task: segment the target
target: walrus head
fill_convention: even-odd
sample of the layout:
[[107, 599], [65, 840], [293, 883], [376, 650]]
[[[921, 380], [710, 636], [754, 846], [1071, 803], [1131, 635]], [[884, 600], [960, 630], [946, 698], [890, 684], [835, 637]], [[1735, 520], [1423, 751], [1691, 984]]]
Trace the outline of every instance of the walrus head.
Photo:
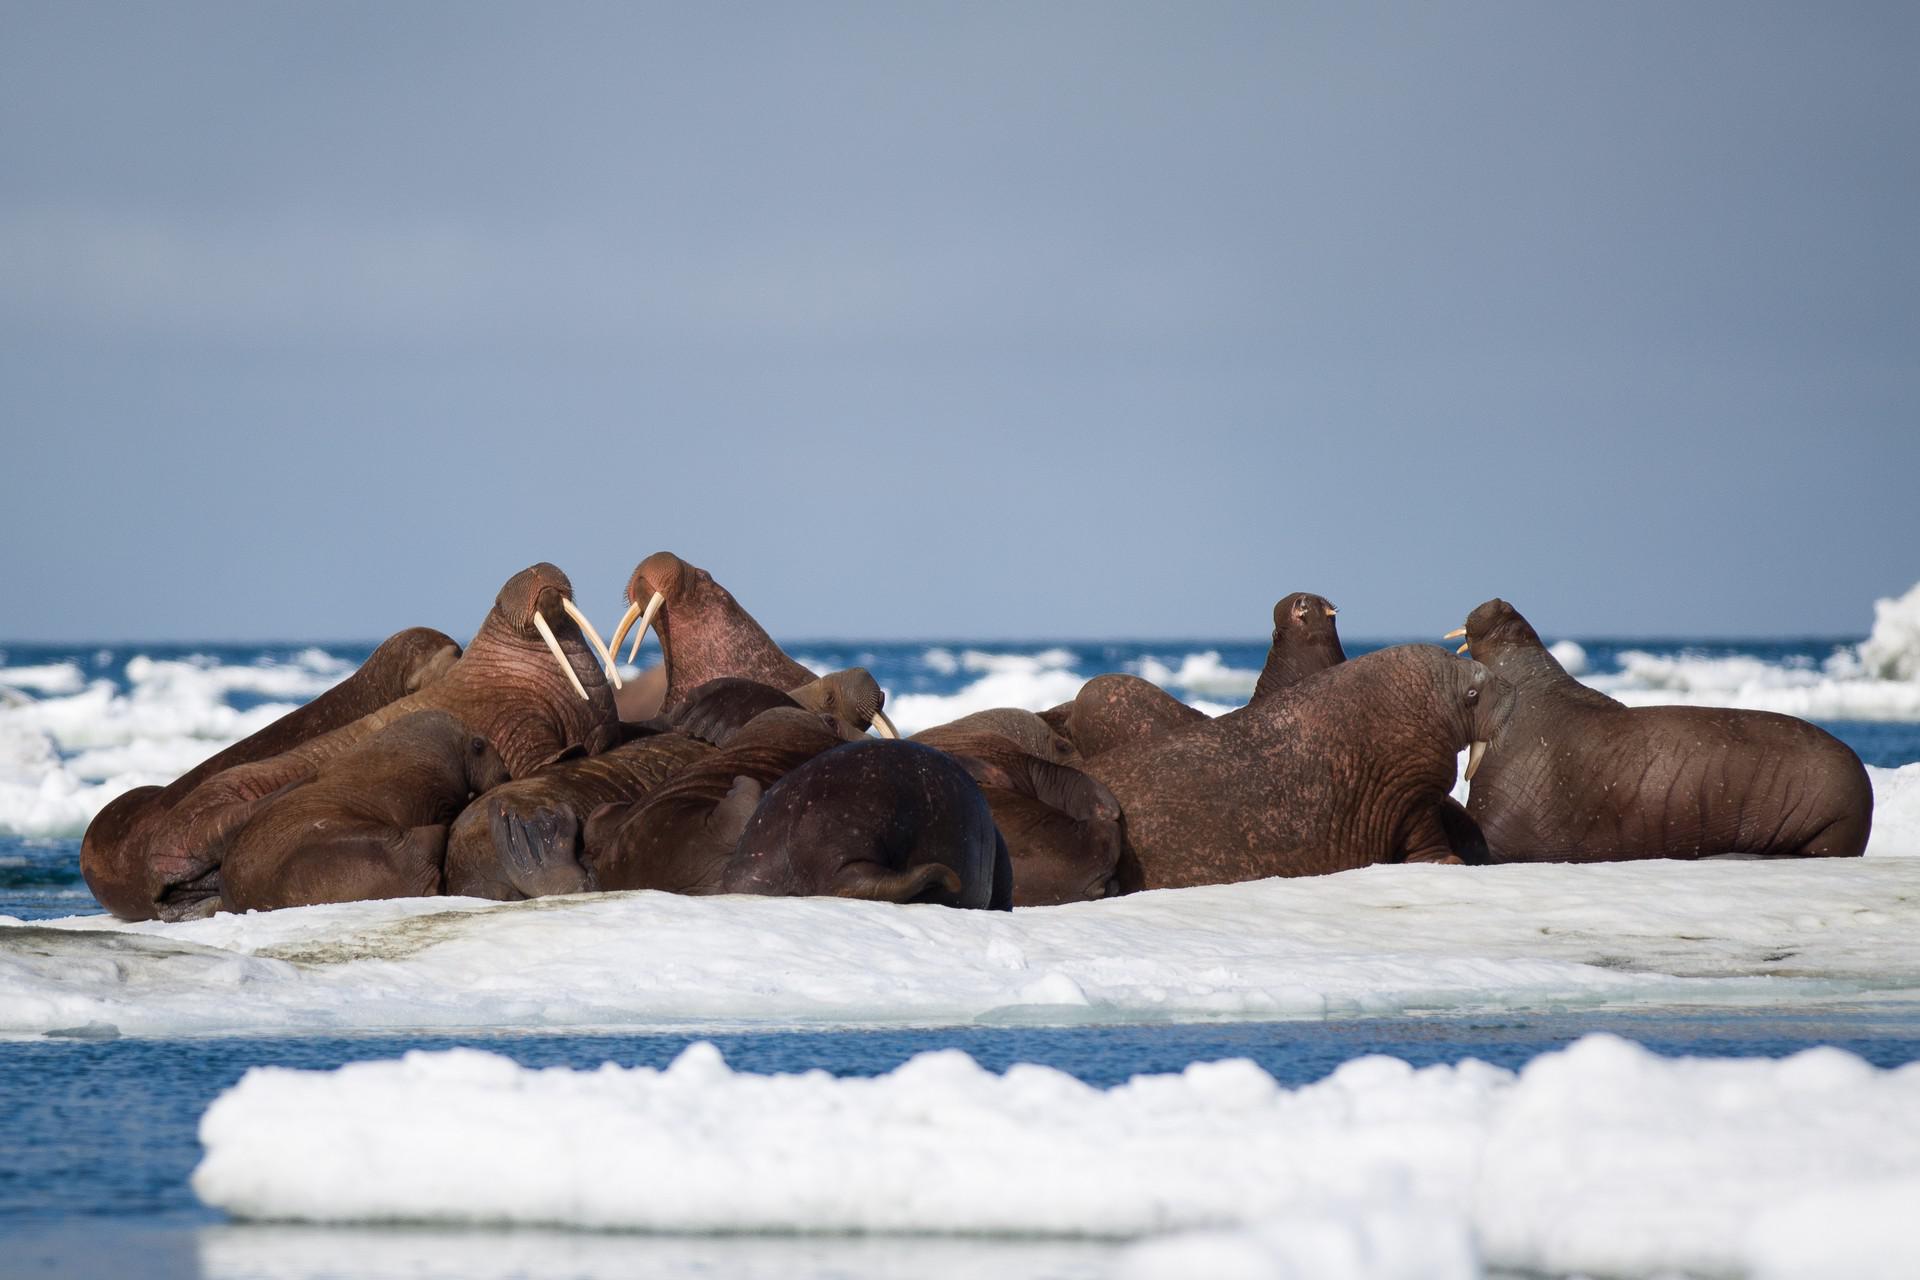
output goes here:
[[1454, 663], [1456, 670], [1449, 692], [1462, 724], [1462, 734], [1469, 753], [1462, 777], [1471, 782], [1490, 744], [1512, 714], [1516, 702], [1513, 687], [1478, 661]]
[[885, 692], [866, 668], [857, 667], [835, 672], [789, 691], [790, 696], [803, 706], [825, 716], [830, 716], [855, 736], [864, 735], [869, 726], [876, 728], [883, 738], [899, 738], [898, 731], [884, 712]]
[[1446, 635], [1445, 639], [1464, 638], [1457, 651], [1463, 654], [1470, 651], [1477, 661], [1490, 662], [1518, 649], [1544, 649], [1540, 638], [1524, 617], [1505, 600], [1494, 598], [1479, 605], [1469, 615], [1465, 625]]
[[570, 618], [589, 641], [616, 689], [621, 685], [609, 651], [586, 617], [573, 602], [570, 579], [558, 567], [543, 561], [517, 573], [504, 584], [497, 596], [493, 610], [507, 627], [522, 639], [538, 638], [547, 647], [576, 692], [584, 700], [590, 699], [555, 635], [549, 616]]
[[627, 661], [631, 664], [637, 657], [640, 645], [649, 629], [655, 625], [660, 609], [689, 589], [696, 589], [703, 583], [712, 584], [711, 576], [672, 553], [665, 551], [652, 554], [638, 564], [630, 578], [625, 593], [628, 606], [613, 634], [612, 650], [616, 652], [629, 629], [638, 621]]

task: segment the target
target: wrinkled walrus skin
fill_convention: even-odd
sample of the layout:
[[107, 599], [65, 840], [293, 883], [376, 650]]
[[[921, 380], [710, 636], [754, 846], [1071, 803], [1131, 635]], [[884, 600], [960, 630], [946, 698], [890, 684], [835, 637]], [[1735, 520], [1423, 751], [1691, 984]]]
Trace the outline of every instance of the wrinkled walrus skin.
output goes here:
[[980, 713], [917, 733], [912, 740], [944, 751], [958, 759], [981, 788], [1011, 858], [1013, 907], [1041, 906], [1105, 898], [1122, 892], [1120, 866], [1124, 845], [1119, 804], [1102, 784], [1063, 760], [1076, 758], [1069, 744], [1032, 713], [1002, 709]]
[[[777, 708], [763, 713], [731, 737], [728, 745], [692, 761], [638, 802], [606, 804], [589, 815], [580, 839], [580, 859], [594, 890], [651, 889], [690, 894], [717, 893], [738, 839], [766, 787], [820, 753], [846, 743], [817, 714], [798, 708]], [[538, 843], [545, 835], [538, 828], [510, 833], [517, 839]]]
[[1128, 846], [1145, 888], [1227, 883], [1273, 876], [1313, 875], [1395, 860], [1459, 861], [1438, 814], [1454, 780], [1457, 753], [1471, 742], [1488, 740], [1511, 709], [1511, 690], [1484, 668], [1432, 646], [1399, 646], [1332, 667], [1280, 693], [1164, 739], [1152, 740], [1087, 761], [1085, 770], [1106, 784], [1122, 806]]
[[[592, 887], [580, 859], [579, 834], [594, 811], [605, 805], [640, 803], [676, 773], [715, 751], [712, 746], [676, 732], [640, 736], [602, 754], [558, 762], [525, 779], [509, 782], [474, 800], [452, 825], [447, 844], [445, 881], [447, 894], [509, 900], [582, 892]], [[540, 839], [532, 843], [511, 835], [511, 819], [541, 823]]]
[[631, 619], [657, 595], [662, 599], [652, 623], [664, 655], [666, 681], [661, 710], [670, 713], [707, 681], [724, 677], [742, 677], [782, 690], [792, 690], [815, 680], [814, 673], [788, 656], [758, 623], [712, 575], [669, 552], [658, 552], [639, 562], [629, 580], [626, 595], [630, 605], [628, 616], [614, 634], [613, 647], [618, 648]]
[[106, 910], [123, 919], [152, 919], [170, 897], [209, 899], [213, 889], [208, 868], [195, 862], [158, 857], [154, 841], [168, 814], [200, 785], [228, 769], [275, 757], [432, 685], [462, 656], [459, 646], [444, 634], [428, 628], [412, 628], [392, 635], [349, 678], [234, 745], [228, 747], [163, 788], [142, 787], [118, 797], [93, 818], [83, 839], [80, 862], [88, 887]]
[[505, 766], [490, 743], [443, 710], [406, 715], [324, 764], [313, 779], [275, 796], [235, 836], [220, 871], [222, 906], [227, 911], [263, 910], [326, 903], [439, 894], [448, 824], [475, 796], [507, 780]]
[[940, 751], [907, 741], [871, 741], [841, 745], [792, 770], [764, 794], [739, 838], [722, 882], [722, 892], [785, 896], [836, 896], [902, 903], [927, 902], [984, 909], [995, 904], [996, 873], [1007, 854], [981, 790], [956, 760]]
[[1871, 830], [1873, 801], [1870, 781], [1856, 753], [1808, 721], [1767, 712], [1683, 706], [1631, 708], [1581, 684], [1563, 670], [1522, 615], [1498, 598], [1474, 609], [1464, 631], [1474, 657], [1515, 687], [1514, 718], [1494, 741], [1471, 785], [1468, 811], [1481, 826], [1494, 861], [1581, 861], [1712, 856], [1855, 856], [1863, 853]]
[[[520, 777], [563, 757], [606, 749], [619, 735], [611, 691], [597, 655], [562, 608], [572, 588], [561, 570], [543, 562], [509, 578], [467, 650], [432, 684], [276, 755], [234, 766], [208, 778], [157, 821], [147, 855], [171, 889], [151, 909], [162, 918], [177, 918], [205, 904], [181, 898], [178, 887], [209, 883], [231, 840], [270, 794], [314, 777], [324, 765], [397, 720], [416, 711], [445, 710], [495, 746], [513, 777]], [[555, 635], [573, 677], [561, 670], [537, 630], [542, 620]]]

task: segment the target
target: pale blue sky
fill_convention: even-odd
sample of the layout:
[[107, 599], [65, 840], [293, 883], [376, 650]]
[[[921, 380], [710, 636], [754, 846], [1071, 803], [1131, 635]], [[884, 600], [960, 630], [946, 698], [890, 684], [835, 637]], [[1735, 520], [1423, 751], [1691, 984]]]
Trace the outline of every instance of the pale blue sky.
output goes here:
[[0, 638], [371, 638], [417, 622], [468, 635], [503, 578], [535, 559], [560, 563], [595, 616], [611, 622], [632, 564], [663, 548], [708, 567], [780, 636], [1258, 636], [1277, 597], [1301, 588], [1333, 597], [1351, 635], [1429, 634], [1500, 593], [1554, 634], [1864, 633], [1874, 599], [1920, 580], [1920, 7], [1909, 4], [937, 5], [0, 4], [0, 416], [8, 434]]

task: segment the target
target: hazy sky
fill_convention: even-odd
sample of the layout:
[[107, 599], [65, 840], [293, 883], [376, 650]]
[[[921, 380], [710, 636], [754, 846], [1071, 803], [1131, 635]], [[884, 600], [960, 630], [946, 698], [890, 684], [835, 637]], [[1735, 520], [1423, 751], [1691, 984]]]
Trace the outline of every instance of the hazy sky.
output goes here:
[[0, 4], [0, 420], [6, 431], [0, 638], [371, 638], [420, 622], [469, 636], [506, 576], [541, 558], [561, 564], [604, 629], [635, 561], [666, 548], [713, 570], [774, 633], [792, 638], [1260, 636], [1277, 597], [1304, 588], [1333, 597], [1352, 636], [1432, 635], [1499, 593], [1553, 634], [1864, 633], [1874, 599], [1920, 580], [1920, 8], [1893, 4], [929, 4]]

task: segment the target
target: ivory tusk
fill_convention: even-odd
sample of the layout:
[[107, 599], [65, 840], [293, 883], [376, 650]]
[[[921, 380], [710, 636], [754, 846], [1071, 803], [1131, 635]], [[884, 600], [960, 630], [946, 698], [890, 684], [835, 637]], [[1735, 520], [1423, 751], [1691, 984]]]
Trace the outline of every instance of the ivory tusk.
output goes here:
[[616, 653], [630, 628], [641, 613], [641, 607], [636, 603], [631, 603], [621, 617], [612, 636], [609, 652]]
[[601, 659], [612, 686], [617, 690], [623, 687], [612, 655], [589, 620], [570, 598], [562, 597], [562, 607], [581, 629]]
[[900, 735], [895, 727], [882, 710], [876, 710], [873, 717], [873, 726], [879, 733], [881, 737], [889, 739], [898, 739]]
[[536, 610], [533, 615], [534, 625], [566, 676], [584, 701], [590, 699], [548, 624], [541, 613]]
[[1470, 648], [1470, 642], [1463, 642], [1456, 650], [1456, 655], [1466, 654]]
[[1466, 628], [1463, 626], [1446, 633], [1442, 638], [1444, 640], [1450, 640], [1462, 637], [1467, 634]]
[[1473, 779], [1488, 746], [1488, 740], [1477, 740], [1470, 743], [1468, 760], [1464, 772], [1464, 778], [1469, 782]]
[[622, 638], [636, 615], [639, 615], [639, 626], [634, 638], [627, 660], [630, 666], [636, 660], [639, 647], [664, 600], [664, 594], [656, 591], [650, 599], [643, 614], [637, 602], [630, 605], [612, 642], [613, 648], [617, 650]]

